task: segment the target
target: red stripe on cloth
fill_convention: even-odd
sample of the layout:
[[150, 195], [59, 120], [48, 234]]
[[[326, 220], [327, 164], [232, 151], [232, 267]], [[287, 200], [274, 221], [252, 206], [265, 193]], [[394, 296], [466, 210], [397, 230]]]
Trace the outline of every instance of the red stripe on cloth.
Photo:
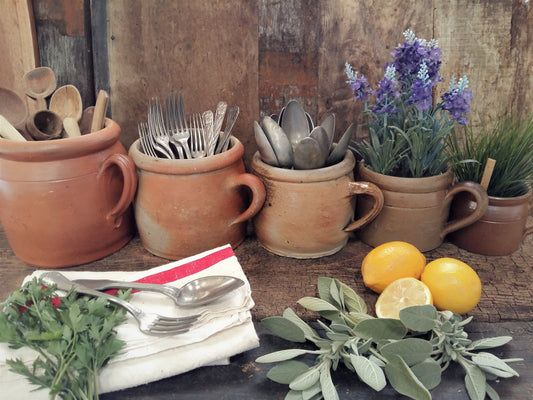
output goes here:
[[[141, 283], [145, 283], [164, 284], [170, 282], [195, 274], [212, 266], [219, 262], [235, 255], [231, 247], [228, 246], [217, 251], [209, 254], [203, 257], [189, 262], [155, 274], [146, 276], [135, 281]], [[115, 289], [106, 290], [106, 293], [113, 294], [118, 291]]]
[[208, 268], [223, 260], [234, 256], [234, 253], [231, 247], [226, 247], [196, 260], [180, 265], [165, 271], [144, 277], [135, 282], [162, 284], [175, 281], [182, 278], [192, 275]]

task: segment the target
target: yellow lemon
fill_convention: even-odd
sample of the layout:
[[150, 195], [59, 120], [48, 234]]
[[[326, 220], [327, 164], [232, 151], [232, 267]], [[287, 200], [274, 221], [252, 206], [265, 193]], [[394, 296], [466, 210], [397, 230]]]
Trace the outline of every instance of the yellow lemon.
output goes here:
[[365, 286], [378, 293], [380, 293], [392, 282], [400, 278], [411, 277], [419, 279], [426, 264], [426, 258], [416, 247], [408, 243], [400, 241], [393, 241], [379, 245], [368, 253], [363, 260], [361, 270], [363, 279]]
[[396, 280], [387, 286], [379, 296], [375, 306], [376, 315], [380, 318], [394, 318], [399, 319], [399, 314], [400, 310], [408, 306], [432, 304], [432, 295], [428, 287], [418, 279], [408, 277]]
[[479, 302], [481, 295], [481, 282], [479, 277], [475, 271], [465, 263], [459, 260], [451, 258], [440, 258], [428, 263], [422, 274], [421, 279], [429, 288], [432, 294], [435, 306], [441, 310], [448, 310], [458, 314], [463, 314], [472, 310]]

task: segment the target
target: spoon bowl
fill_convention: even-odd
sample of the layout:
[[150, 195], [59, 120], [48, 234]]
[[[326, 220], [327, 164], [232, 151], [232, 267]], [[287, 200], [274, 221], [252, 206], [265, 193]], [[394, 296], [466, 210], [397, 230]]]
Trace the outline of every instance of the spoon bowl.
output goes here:
[[19, 95], [11, 90], [6, 88], [0, 87], [0, 115], [3, 115], [9, 122], [12, 125], [17, 129], [23, 130], [25, 127], [25, 122], [28, 115], [28, 111], [23, 99], [21, 99]]
[[23, 77], [23, 81], [24, 91], [26, 95], [36, 100], [37, 102], [37, 109], [42, 110], [47, 109], [46, 101], [45, 99], [53, 93], [57, 86], [56, 76], [53, 70], [48, 67], [37, 67], [26, 73]]
[[77, 88], [72, 85], [64, 85], [56, 90], [53, 94], [50, 100], [49, 109], [57, 114], [63, 120], [68, 117], [74, 118], [78, 122], [81, 120], [83, 109], [81, 96]]
[[176, 305], [183, 307], [195, 307], [205, 305], [213, 302], [226, 295], [244, 284], [244, 281], [238, 278], [230, 276], [208, 276], [195, 279], [189, 282], [180, 288], [169, 285], [132, 282], [100, 279], [83, 279], [73, 280], [73, 282], [87, 287], [92, 289], [101, 291], [109, 289], [129, 289], [159, 292], [173, 299]]

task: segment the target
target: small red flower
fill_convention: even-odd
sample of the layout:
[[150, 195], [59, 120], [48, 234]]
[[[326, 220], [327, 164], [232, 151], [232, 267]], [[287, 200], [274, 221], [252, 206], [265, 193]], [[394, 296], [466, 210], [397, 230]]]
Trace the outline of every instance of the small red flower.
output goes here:
[[52, 305], [56, 308], [58, 308], [61, 304], [61, 300], [58, 298], [57, 297], [53, 297], [51, 300]]

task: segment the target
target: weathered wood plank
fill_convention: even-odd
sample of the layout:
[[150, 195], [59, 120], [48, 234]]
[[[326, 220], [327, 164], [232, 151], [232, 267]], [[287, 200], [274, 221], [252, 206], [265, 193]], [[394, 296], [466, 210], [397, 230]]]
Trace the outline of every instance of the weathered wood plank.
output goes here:
[[232, 133], [243, 141], [246, 149], [250, 152], [255, 151], [251, 126], [258, 113], [258, 81], [257, 6], [255, 2], [230, 1], [202, 2], [189, 0], [176, 2], [162, 1], [117, 1], [108, 2], [109, 34], [108, 43], [110, 83], [113, 117], [122, 127], [122, 140], [128, 147], [137, 137], [137, 123], [146, 119], [148, 99], [153, 96], [165, 97], [171, 91], [182, 90], [187, 114], [215, 108], [218, 101], [223, 100], [230, 105], [238, 105], [241, 109], [239, 117]]

